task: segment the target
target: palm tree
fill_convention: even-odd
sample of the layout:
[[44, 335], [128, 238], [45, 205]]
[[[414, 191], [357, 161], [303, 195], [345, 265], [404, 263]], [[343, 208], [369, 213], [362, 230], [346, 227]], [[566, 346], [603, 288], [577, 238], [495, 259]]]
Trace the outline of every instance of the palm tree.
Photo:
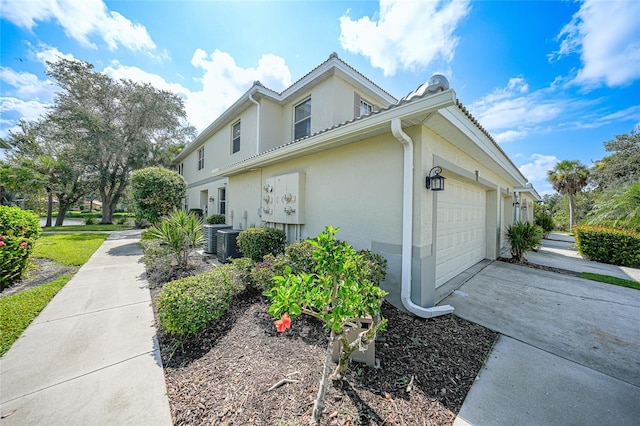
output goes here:
[[556, 165], [554, 169], [548, 171], [547, 179], [552, 185], [555, 190], [562, 195], [568, 195], [569, 199], [569, 207], [570, 229], [574, 224], [574, 195], [582, 190], [587, 184], [589, 173], [588, 168], [577, 160], [563, 160]]

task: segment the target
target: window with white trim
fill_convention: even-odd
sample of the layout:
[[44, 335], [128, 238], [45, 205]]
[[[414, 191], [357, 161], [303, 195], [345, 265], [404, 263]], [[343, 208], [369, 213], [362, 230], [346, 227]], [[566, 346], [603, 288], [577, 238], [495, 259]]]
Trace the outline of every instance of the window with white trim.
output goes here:
[[225, 215], [226, 213], [226, 188], [219, 188], [218, 191], [218, 214], [222, 214]]
[[198, 150], [197, 165], [197, 170], [200, 170], [204, 168], [204, 147], [202, 147]]
[[367, 102], [361, 99], [360, 100], [360, 116], [365, 116], [363, 115], [371, 114], [373, 110], [373, 106]]
[[232, 153], [235, 153], [240, 151], [241, 128], [241, 122], [239, 121], [233, 125], [232, 128]]
[[311, 135], [311, 97], [305, 101], [295, 106], [294, 111], [294, 140], [296, 140]]

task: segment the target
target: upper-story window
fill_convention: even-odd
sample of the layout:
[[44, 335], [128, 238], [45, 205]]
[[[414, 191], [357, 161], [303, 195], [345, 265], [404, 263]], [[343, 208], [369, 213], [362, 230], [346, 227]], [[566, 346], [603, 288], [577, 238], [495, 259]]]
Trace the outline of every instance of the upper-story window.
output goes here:
[[360, 116], [363, 116], [369, 114], [373, 111], [373, 106], [369, 103], [361, 99], [360, 100]]
[[310, 98], [305, 101], [295, 106], [294, 123], [294, 140], [302, 138], [311, 134], [311, 100]]
[[232, 126], [232, 153], [235, 153], [240, 151], [241, 128], [241, 124], [240, 121], [239, 121]]
[[197, 165], [197, 170], [200, 170], [204, 168], [204, 147], [202, 147], [198, 150]]
[[184, 173], [184, 163], [180, 163], [177, 167], [177, 172], [181, 175], [185, 174]]

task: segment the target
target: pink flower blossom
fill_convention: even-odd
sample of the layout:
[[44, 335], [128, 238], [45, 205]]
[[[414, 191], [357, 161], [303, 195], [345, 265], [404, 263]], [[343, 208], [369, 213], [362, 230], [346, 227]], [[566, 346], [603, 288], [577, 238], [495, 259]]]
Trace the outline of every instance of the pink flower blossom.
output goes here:
[[0, 240], [0, 247], [5, 246], [5, 245], [4, 241]]
[[283, 332], [290, 328], [291, 326], [291, 320], [288, 313], [284, 313], [286, 314], [283, 314], [280, 320], [278, 320], [274, 321], [274, 323], [278, 332]]
[[26, 242], [24, 242], [19, 245], [24, 248], [25, 247], [27, 247], [28, 243]]

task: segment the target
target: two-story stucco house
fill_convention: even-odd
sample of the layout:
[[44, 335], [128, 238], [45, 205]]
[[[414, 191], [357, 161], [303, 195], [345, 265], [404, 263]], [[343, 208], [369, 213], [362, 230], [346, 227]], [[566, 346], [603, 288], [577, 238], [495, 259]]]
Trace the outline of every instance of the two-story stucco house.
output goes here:
[[[188, 195], [184, 208], [202, 208], [207, 214], [224, 213], [228, 223], [238, 230], [253, 226], [271, 226], [285, 230], [290, 241], [316, 236], [327, 225], [341, 228], [338, 236], [358, 249], [365, 248], [384, 255], [388, 260], [388, 275], [384, 287], [391, 302], [423, 317], [434, 316], [433, 306], [454, 288], [465, 270], [487, 259], [495, 259], [505, 245], [504, 228], [517, 220], [533, 220], [533, 205], [540, 197], [514, 164], [491, 137], [459, 102], [443, 76], [435, 76], [401, 100], [396, 99], [333, 54], [327, 60], [281, 93], [271, 91], [257, 82], [227, 110], [202, 132], [174, 161], [188, 182]], [[436, 191], [439, 181], [427, 178], [437, 174], [445, 178], [444, 190]]]

